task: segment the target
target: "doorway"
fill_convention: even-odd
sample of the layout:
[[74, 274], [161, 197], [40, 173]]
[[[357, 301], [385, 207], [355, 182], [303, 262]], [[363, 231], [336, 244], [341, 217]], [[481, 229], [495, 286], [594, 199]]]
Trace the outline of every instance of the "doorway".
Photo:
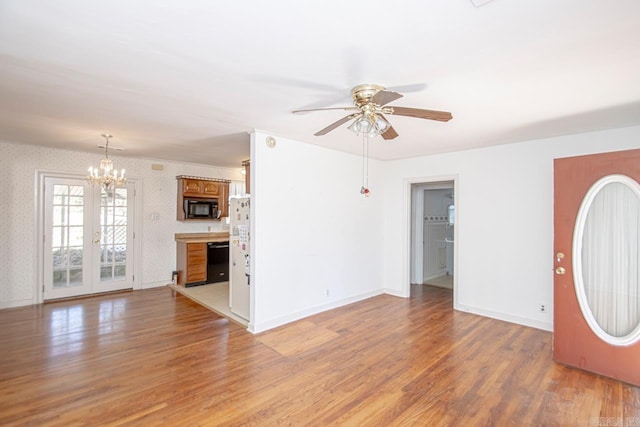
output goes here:
[[134, 278], [133, 257], [134, 253], [135, 201], [134, 182], [108, 191], [90, 184], [84, 179], [76, 177], [42, 176], [40, 205], [41, 231], [41, 244], [42, 300], [51, 300], [133, 288]]
[[411, 198], [410, 208], [411, 216], [410, 239], [410, 283], [414, 285], [422, 285], [426, 284], [449, 289], [454, 289], [455, 275], [455, 252], [456, 219], [455, 212], [456, 200], [454, 180], [438, 180], [430, 182], [418, 182], [410, 184]]

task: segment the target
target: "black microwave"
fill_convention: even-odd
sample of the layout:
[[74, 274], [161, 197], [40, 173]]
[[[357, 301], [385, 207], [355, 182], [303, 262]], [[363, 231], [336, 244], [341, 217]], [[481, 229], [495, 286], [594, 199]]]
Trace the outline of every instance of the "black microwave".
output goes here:
[[219, 219], [221, 212], [218, 207], [218, 199], [184, 199], [184, 210], [186, 219]]

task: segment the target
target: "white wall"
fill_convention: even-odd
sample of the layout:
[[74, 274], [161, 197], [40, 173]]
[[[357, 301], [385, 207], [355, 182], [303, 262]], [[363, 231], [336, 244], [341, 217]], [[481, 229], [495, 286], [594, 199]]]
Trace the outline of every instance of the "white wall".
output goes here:
[[311, 314], [371, 296], [382, 292], [382, 218], [390, 208], [383, 195], [379, 161], [370, 161], [370, 186], [373, 195], [367, 198], [360, 194], [362, 165], [361, 157], [278, 137], [275, 148], [268, 148], [265, 144], [266, 133], [256, 132], [252, 137], [252, 235], [252, 308], [250, 330], [259, 332]]
[[[456, 179], [456, 301], [459, 309], [549, 330], [552, 326], [553, 252], [553, 158], [640, 147], [640, 127], [631, 127], [389, 162], [370, 161], [371, 198], [360, 196], [361, 162], [360, 157], [278, 137], [275, 149], [265, 147], [266, 132], [252, 134], [252, 184], [253, 194], [251, 331], [258, 332], [305, 316], [384, 292], [408, 297], [409, 287], [410, 183]], [[0, 142], [0, 217], [0, 232], [4, 242], [0, 247], [0, 308], [32, 303], [35, 289], [35, 212], [34, 179], [36, 169], [85, 173], [88, 164], [96, 164], [102, 156]], [[155, 286], [167, 282], [175, 265], [174, 232], [206, 231], [206, 224], [179, 223], [175, 219], [175, 175], [183, 174], [242, 179], [238, 170], [167, 162], [113, 157], [117, 167], [126, 167], [128, 175], [143, 180], [142, 286]], [[158, 173], [151, 170], [151, 163], [164, 163], [165, 170]], [[547, 306], [546, 314], [538, 311], [539, 303]], [[150, 220], [153, 212], [158, 213], [159, 221]]]
[[[428, 181], [440, 176], [457, 176], [456, 201], [456, 252], [455, 269], [458, 309], [464, 310], [548, 330], [552, 330], [553, 274], [553, 159], [563, 157], [636, 148], [640, 147], [640, 127], [631, 127], [486, 148], [389, 162], [383, 165], [384, 196], [387, 208], [384, 224], [384, 263], [383, 286], [403, 295], [409, 295], [409, 183]], [[546, 304], [546, 313], [539, 312], [539, 304]]]
[[[0, 142], [0, 216], [0, 235], [3, 243], [0, 247], [0, 308], [32, 304], [36, 296], [36, 217], [35, 176], [37, 170], [64, 172], [85, 175], [89, 165], [97, 166], [102, 157], [100, 153], [86, 153], [4, 142]], [[127, 176], [140, 180], [142, 184], [142, 228], [137, 236], [141, 237], [142, 253], [136, 280], [143, 287], [159, 286], [170, 282], [176, 261], [174, 234], [178, 232], [207, 231], [207, 225], [217, 229], [221, 227], [220, 222], [184, 223], [176, 220], [176, 175], [182, 174], [243, 180], [239, 167], [233, 169], [155, 160], [125, 158], [111, 155], [117, 168], [125, 168]], [[155, 163], [164, 165], [164, 171], [153, 171], [150, 166]]]

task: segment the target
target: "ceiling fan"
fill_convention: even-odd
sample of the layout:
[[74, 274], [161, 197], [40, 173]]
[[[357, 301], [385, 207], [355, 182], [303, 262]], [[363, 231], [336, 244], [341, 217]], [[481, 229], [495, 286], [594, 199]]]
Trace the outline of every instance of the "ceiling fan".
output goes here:
[[351, 91], [352, 98], [355, 106], [298, 110], [292, 112], [295, 113], [329, 110], [337, 110], [352, 111], [352, 113], [333, 123], [314, 134], [316, 136], [324, 135], [353, 119], [354, 121], [348, 128], [357, 134], [362, 133], [372, 136], [380, 135], [386, 140], [394, 139], [399, 135], [384, 115], [398, 115], [447, 122], [452, 118], [452, 114], [448, 112], [404, 107], [388, 106], [387, 104], [404, 96], [397, 92], [387, 90], [382, 86], [375, 84], [361, 84], [354, 87]]

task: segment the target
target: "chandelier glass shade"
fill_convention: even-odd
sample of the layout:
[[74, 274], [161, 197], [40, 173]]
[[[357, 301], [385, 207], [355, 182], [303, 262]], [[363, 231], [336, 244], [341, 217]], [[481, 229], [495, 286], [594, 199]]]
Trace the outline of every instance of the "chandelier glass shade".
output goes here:
[[88, 170], [87, 180], [93, 185], [99, 184], [104, 190], [108, 191], [117, 186], [123, 185], [127, 182], [127, 178], [124, 178], [125, 170], [121, 169], [119, 173], [113, 166], [113, 161], [108, 157], [109, 139], [113, 136], [109, 134], [101, 134], [106, 139], [105, 150], [105, 157], [100, 162], [99, 167], [94, 168], [92, 165]]

